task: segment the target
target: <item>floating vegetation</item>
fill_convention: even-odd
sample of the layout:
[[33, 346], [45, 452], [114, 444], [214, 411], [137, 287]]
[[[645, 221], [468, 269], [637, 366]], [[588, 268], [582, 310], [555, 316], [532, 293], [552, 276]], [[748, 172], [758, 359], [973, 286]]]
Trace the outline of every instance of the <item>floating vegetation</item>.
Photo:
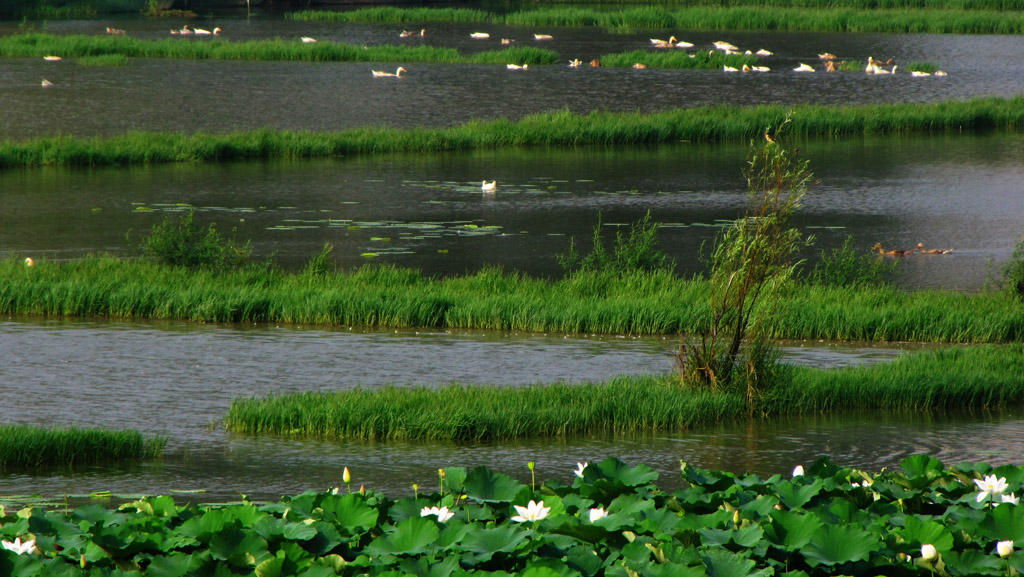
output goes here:
[[313, 158], [378, 153], [460, 151], [523, 146], [641, 145], [685, 141], [696, 142], [746, 141], [762, 137], [765, 126], [778, 125], [790, 117], [789, 134], [795, 137], [840, 137], [870, 134], [895, 134], [1006, 130], [1018, 130], [1024, 126], [1024, 96], [1011, 98], [983, 98], [934, 104], [903, 103], [854, 106], [797, 105], [793, 106], [765, 105], [752, 107], [714, 106], [669, 110], [652, 113], [594, 111], [586, 115], [564, 110], [531, 115], [514, 122], [506, 119], [468, 122], [457, 127], [398, 129], [370, 126], [341, 132], [296, 132], [265, 129], [231, 134], [134, 133], [100, 138], [48, 137], [22, 142], [0, 142], [0, 168], [20, 168], [46, 166], [120, 166], [182, 162]]
[[0, 470], [6, 469], [48, 466], [66, 466], [125, 461], [137, 461], [155, 458], [160, 456], [167, 441], [166, 437], [155, 437], [147, 440], [137, 431], [128, 430], [116, 431], [99, 429], [59, 428], [46, 428], [22, 425], [0, 426]]
[[[255, 264], [232, 270], [191, 270], [143, 260], [122, 260], [107, 256], [90, 256], [80, 260], [60, 263], [41, 261], [29, 268], [13, 256], [0, 262], [0, 314], [54, 317], [97, 317], [117, 319], [178, 319], [212, 322], [265, 322], [355, 326], [465, 328], [537, 332], [623, 334], [637, 335], [690, 333], [707, 323], [707, 282], [700, 279], [685, 279], [663, 272], [616, 274], [577, 273], [558, 280], [537, 279], [492, 268], [460, 277], [433, 278], [411, 268], [365, 267], [348, 272], [334, 272], [317, 279]], [[781, 300], [773, 338], [981, 343], [1003, 343], [1024, 341], [1024, 307], [1000, 293], [965, 294], [951, 291], [904, 291], [890, 287], [856, 288], [802, 284]]]
[[740, 67], [744, 65], [752, 66], [757, 64], [758, 60], [757, 56], [749, 55], [729, 55], [717, 50], [688, 53], [680, 51], [671, 52], [661, 51], [656, 52], [640, 50], [630, 52], [607, 54], [600, 56], [601, 65], [607, 67], [618, 67], [627, 68], [632, 67], [639, 63], [648, 68], [689, 69], [715, 69], [720, 70], [723, 66]]
[[529, 46], [464, 55], [455, 49], [422, 45], [414, 46], [358, 46], [332, 42], [304, 43], [297, 39], [291, 40], [282, 39], [250, 41], [233, 41], [220, 37], [197, 40], [192, 37], [145, 40], [123, 35], [92, 36], [88, 35], [68, 35], [60, 36], [42, 33], [28, 33], [0, 37], [0, 57], [41, 57], [47, 55], [56, 55], [64, 58], [112, 56], [150, 58], [290, 61], [331, 62], [433, 62], [503, 64], [514, 61], [531, 64], [553, 64], [562, 60], [556, 52]]
[[704, 470], [682, 462], [680, 470], [681, 489], [670, 492], [655, 485], [660, 474], [645, 465], [631, 466], [613, 457], [597, 463], [566, 464], [556, 479], [537, 484], [532, 461], [521, 469], [532, 472], [529, 484], [486, 468], [438, 468], [438, 478], [420, 480], [412, 494], [395, 500], [370, 489], [352, 490], [347, 474], [344, 488], [305, 493], [270, 503], [238, 502], [214, 505], [177, 505], [171, 496], [140, 498], [113, 509], [94, 503], [69, 511], [34, 507], [0, 514], [5, 538], [0, 560], [17, 575], [301, 575], [311, 577], [374, 575], [573, 577], [647, 575], [746, 577], [781, 575], [809, 577], [890, 575], [925, 576], [936, 574], [994, 576], [1019, 574], [1024, 568], [1024, 555], [1019, 546], [1024, 509], [1014, 503], [1023, 485], [1024, 467], [963, 463], [948, 469], [935, 458], [918, 454], [904, 459], [898, 468], [877, 473], [839, 466], [824, 457], [783, 477]]
[[544, 7], [518, 11], [503, 15], [466, 9], [392, 8], [382, 9], [376, 8], [346, 12], [306, 11], [288, 17], [296, 19], [389, 22], [487, 22], [495, 24], [523, 26], [600, 26], [614, 32], [631, 33], [638, 29], [663, 28], [686, 30], [760, 30], [846, 32], [994, 34], [1014, 34], [1024, 32], [1024, 0], [935, 1], [927, 0], [845, 0], [838, 2], [819, 3], [807, 0], [798, 4], [777, 0], [764, 1], [703, 2], [689, 6], [664, 5], [635, 7], [616, 10], [574, 6]]

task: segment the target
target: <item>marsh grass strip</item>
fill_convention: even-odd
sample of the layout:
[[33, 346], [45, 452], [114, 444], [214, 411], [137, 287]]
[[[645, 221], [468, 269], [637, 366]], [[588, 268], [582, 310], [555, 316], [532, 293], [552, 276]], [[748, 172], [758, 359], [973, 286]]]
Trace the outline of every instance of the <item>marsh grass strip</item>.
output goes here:
[[146, 440], [140, 432], [132, 430], [109, 430], [85, 428], [47, 428], [23, 425], [0, 426], [0, 469], [24, 468], [44, 466], [67, 466], [111, 462], [126, 462], [152, 459], [160, 456], [167, 441], [166, 437], [154, 437]]
[[281, 158], [292, 159], [406, 152], [443, 152], [533, 146], [561, 147], [643, 145], [680, 142], [741, 142], [760, 137], [768, 126], [778, 126], [789, 119], [789, 135], [797, 137], [847, 137], [857, 135], [932, 133], [995, 130], [1019, 130], [1024, 124], [1024, 97], [984, 98], [935, 104], [904, 103], [881, 105], [847, 106], [800, 105], [793, 106], [767, 105], [753, 107], [715, 106], [647, 113], [595, 111], [585, 115], [563, 110], [526, 116], [520, 120], [474, 120], [455, 127], [399, 129], [383, 127], [368, 127], [339, 132], [299, 132], [265, 129], [227, 134], [135, 133], [99, 138], [49, 137], [20, 142], [0, 142], [0, 168], [28, 168], [46, 166], [87, 167], [145, 165], [181, 162], [207, 162]]
[[[431, 278], [415, 270], [373, 266], [322, 275], [286, 272], [262, 265], [224, 272], [169, 267], [154, 262], [95, 256], [67, 263], [38, 262], [30, 269], [12, 257], [0, 261], [0, 314], [57, 317], [92, 317], [122, 319], [175, 319], [209, 322], [262, 322], [375, 327], [426, 327], [559, 333], [655, 335], [698, 332], [708, 324], [708, 283], [700, 279], [683, 279], [667, 273], [600, 274], [578, 273], [559, 280], [536, 279], [491, 268], [460, 277]], [[1024, 308], [1001, 293], [968, 294], [949, 291], [904, 291], [892, 288], [841, 289], [802, 284], [781, 299], [773, 338], [980, 343], [1003, 343], [1024, 340]]]
[[[740, 394], [704, 392], [680, 388], [672, 376], [619, 377], [604, 383], [539, 385], [523, 387], [500, 387], [480, 385], [447, 385], [436, 389], [387, 387], [323, 393], [301, 393], [234, 399], [224, 423], [230, 431], [255, 434], [275, 434], [335, 438], [406, 440], [502, 440], [527, 437], [678, 431], [697, 425], [749, 418], [750, 410]], [[887, 364], [839, 369], [787, 368], [754, 407], [755, 414], [762, 417], [822, 412], [883, 409], [896, 412], [987, 408], [1024, 403], [1024, 345], [948, 349], [907, 355]]]
[[780, 1], [706, 3], [694, 6], [659, 5], [614, 10], [575, 6], [544, 7], [499, 14], [470, 9], [388, 8], [373, 8], [348, 12], [306, 11], [286, 15], [295, 20], [311, 20], [409, 23], [422, 24], [433, 22], [483, 22], [501, 25], [599, 27], [631, 33], [638, 29], [671, 28], [682, 30], [767, 30], [835, 32], [998, 34], [1012, 34], [1024, 31], [1024, 0], [964, 2], [932, 2], [845, 0], [824, 5], [808, 1], [791, 4]]

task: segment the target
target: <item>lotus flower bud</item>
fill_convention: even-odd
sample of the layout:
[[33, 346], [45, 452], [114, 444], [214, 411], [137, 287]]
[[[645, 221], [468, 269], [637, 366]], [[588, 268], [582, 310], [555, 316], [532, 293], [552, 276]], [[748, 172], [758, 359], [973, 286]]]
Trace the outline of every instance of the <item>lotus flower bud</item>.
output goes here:
[[792, 475], [793, 477], [802, 476], [804, 475], [804, 469], [801, 465], [797, 465], [793, 470]]
[[926, 544], [921, 546], [921, 554], [922, 558], [926, 561], [932, 561], [938, 558], [938, 553], [936, 549], [932, 544]]
[[345, 467], [343, 473], [343, 482], [347, 484], [351, 482], [351, 475], [348, 467]]
[[1013, 554], [1014, 550], [1013, 541], [1011, 540], [1004, 541], [998, 541], [996, 550], [1000, 557], [1004, 558], [1008, 558]]

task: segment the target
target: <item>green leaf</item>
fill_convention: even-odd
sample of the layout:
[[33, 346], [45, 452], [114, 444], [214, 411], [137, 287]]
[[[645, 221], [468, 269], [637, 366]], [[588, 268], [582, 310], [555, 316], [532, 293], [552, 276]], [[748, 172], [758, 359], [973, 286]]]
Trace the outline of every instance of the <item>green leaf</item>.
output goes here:
[[880, 546], [880, 542], [877, 536], [855, 527], [828, 525], [815, 532], [811, 540], [802, 550], [804, 557], [811, 566], [826, 565], [836, 565], [856, 561], [866, 560], [871, 552]]
[[700, 556], [706, 565], [707, 575], [711, 577], [759, 577], [771, 575], [773, 570], [769, 569], [754, 571], [755, 562], [740, 555], [721, 549], [712, 549], [701, 552]]
[[629, 487], [635, 487], [648, 484], [658, 479], [659, 474], [648, 466], [642, 464], [632, 468], [616, 458], [610, 458], [586, 468], [584, 472], [584, 480], [589, 482], [601, 478]]
[[165, 556], [155, 556], [146, 571], [147, 575], [153, 577], [182, 577], [191, 573], [199, 567], [193, 554], [186, 554], [179, 552], [173, 552]]
[[251, 566], [262, 561], [269, 556], [267, 542], [253, 531], [236, 528], [227, 528], [211, 537], [209, 544], [209, 549], [213, 558], [226, 561], [237, 566]]
[[281, 556], [280, 556], [267, 559], [257, 565], [255, 571], [257, 577], [282, 577], [284, 564], [285, 559]]
[[982, 535], [994, 540], [1003, 540], [1024, 541], [1024, 506], [1016, 506], [1004, 504], [991, 509], [990, 512], [980, 524], [978, 528]]
[[465, 550], [476, 553], [488, 555], [500, 552], [509, 552], [513, 551], [526, 540], [530, 533], [513, 526], [497, 526], [499, 527], [481, 529], [470, 532], [463, 541], [462, 545]]
[[800, 549], [807, 545], [815, 533], [823, 527], [821, 520], [814, 516], [807, 513], [780, 510], [776, 510], [771, 513], [771, 522], [765, 526], [765, 537], [772, 545], [788, 551]]
[[410, 518], [398, 524], [394, 530], [370, 543], [365, 549], [365, 553], [374, 554], [411, 555], [425, 553], [437, 539], [439, 535], [439, 530], [435, 521], [430, 518]]
[[915, 477], [924, 476], [930, 473], [937, 475], [943, 475], [945, 468], [941, 461], [933, 457], [923, 454], [918, 454], [906, 458], [900, 463], [900, 467], [905, 474], [909, 477]]
[[949, 552], [942, 555], [946, 569], [954, 575], [969, 576], [998, 575], [1004, 575], [1002, 559], [995, 555], [974, 549], [961, 552]]
[[817, 479], [813, 483], [807, 484], [795, 484], [789, 481], [782, 481], [775, 485], [775, 489], [780, 501], [787, 507], [791, 509], [797, 509], [802, 507], [820, 492], [822, 485], [821, 481]]
[[465, 468], [459, 467], [452, 467], [444, 469], [445, 473], [444, 486], [449, 493], [461, 493], [465, 485], [465, 481], [467, 476], [467, 472]]
[[937, 522], [929, 520], [923, 520], [915, 516], [906, 516], [905, 521], [905, 529], [900, 532], [908, 545], [917, 548], [925, 544], [931, 544], [940, 552], [947, 552], [953, 548], [953, 536], [945, 526]]
[[480, 466], [469, 472], [465, 479], [464, 488], [468, 496], [479, 501], [490, 502], [500, 502], [507, 503], [512, 501], [525, 486], [507, 475], [492, 472], [488, 468]]
[[343, 528], [351, 530], [365, 530], [376, 526], [379, 512], [365, 503], [365, 497], [356, 493], [341, 495], [328, 495], [321, 504], [324, 512], [324, 520], [337, 522]]
[[405, 558], [400, 562], [399, 567], [405, 574], [417, 577], [449, 577], [455, 570], [459, 568], [458, 556], [448, 556], [439, 562], [433, 561], [429, 561], [425, 558]]

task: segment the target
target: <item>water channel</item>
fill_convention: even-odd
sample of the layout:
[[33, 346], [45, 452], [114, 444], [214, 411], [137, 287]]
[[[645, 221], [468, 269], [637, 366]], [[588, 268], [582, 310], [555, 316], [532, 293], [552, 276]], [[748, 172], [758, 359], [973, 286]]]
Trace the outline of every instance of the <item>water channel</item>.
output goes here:
[[[670, 372], [676, 340], [479, 333], [450, 334], [409, 331], [366, 332], [344, 327], [333, 329], [295, 327], [14, 320], [0, 323], [0, 347], [6, 359], [0, 370], [3, 422], [130, 428], [171, 437], [165, 459], [156, 463], [1, 473], [0, 490], [4, 495], [31, 494], [54, 496], [95, 492], [167, 494], [176, 491], [205, 490], [187, 498], [208, 501], [236, 499], [241, 492], [261, 500], [339, 484], [343, 467], [353, 470], [356, 482], [394, 494], [409, 493], [412, 482], [430, 487], [438, 466], [487, 466], [526, 479], [525, 462], [535, 460], [541, 477], [568, 480], [575, 463], [615, 456], [632, 463], [647, 463], [662, 473], [664, 486], [677, 484], [679, 459], [704, 467], [768, 474], [785, 471], [827, 453], [840, 463], [876, 470], [894, 466], [905, 456], [925, 451], [951, 464], [966, 460], [1009, 463], [1024, 451], [1024, 421], [1019, 411], [965, 415], [846, 415], [721, 425], [687, 432], [634, 437], [550, 439], [478, 444], [328, 441], [242, 436], [225, 433], [219, 426], [233, 397], [275, 392], [336, 390], [360, 386], [434, 386], [452, 381], [512, 386], [542, 382], [602, 380], [621, 374]], [[886, 361], [917, 347], [885, 348], [869, 344], [787, 343], [784, 348], [788, 361], [829, 367]]]
[[[1024, 451], [1021, 411], [971, 415], [843, 415], [712, 427], [683, 434], [466, 445], [311, 441], [228, 435], [216, 427], [233, 397], [280, 391], [469, 382], [512, 386], [536, 382], [601, 380], [617, 374], [668, 372], [675, 341], [545, 335], [375, 333], [325, 328], [11, 320], [0, 324], [2, 422], [136, 428], [172, 438], [162, 463], [0, 474], [2, 494], [160, 493], [203, 488], [196, 500], [223, 501], [245, 493], [261, 500], [339, 484], [343, 466], [352, 468], [357, 482], [395, 494], [434, 481], [437, 467], [487, 465], [525, 480], [527, 461], [536, 461], [539, 477], [568, 479], [576, 462], [614, 456], [655, 467], [672, 487], [680, 459], [705, 467], [773, 474], [830, 453], [837, 462], [870, 469], [895, 466], [904, 456], [926, 451], [950, 464], [965, 460], [1010, 463]], [[120, 169], [0, 171], [0, 251], [58, 262], [95, 251], [134, 256], [140, 237], [167, 214], [196, 207], [202, 220], [241, 240], [251, 239], [256, 254], [296, 267], [329, 242], [341, 267], [380, 262], [421, 268], [429, 274], [459, 274], [492, 263], [538, 275], [559, 275], [554, 255], [567, 249], [570, 235], [586, 241], [600, 211], [610, 233], [650, 211], [663, 224], [660, 239], [684, 275], [701, 271], [698, 248], [742, 208], [744, 146], [681, 144], [639, 149], [528, 150]], [[1015, 36], [969, 36], [642, 31], [626, 35], [591, 29], [556, 29], [550, 45], [567, 59], [648, 47], [648, 37], [675, 36], [702, 45], [717, 39], [774, 51], [767, 76], [730, 75], [717, 71], [616, 70], [547, 66], [514, 75], [501, 66], [410, 64], [408, 78], [382, 83], [368, 74], [373, 63], [218, 62], [133, 59], [126, 67], [89, 67], [24, 58], [0, 60], [0, 138], [21, 139], [47, 135], [110, 135], [132, 130], [223, 131], [259, 128], [338, 130], [371, 124], [447, 127], [474, 118], [516, 117], [552, 109], [648, 111], [705, 104], [926, 102], [1024, 92], [1024, 47]], [[851, 233], [865, 252], [875, 241], [899, 249], [921, 242], [957, 252], [933, 258], [922, 254], [903, 260], [898, 281], [904, 286], [979, 290], [1021, 236], [1024, 137], [1010, 134], [955, 135], [800, 142], [818, 178], [799, 223], [819, 239], [813, 252], [838, 246]], [[313, 37], [362, 44], [397, 44], [400, 25], [304, 23], [263, 16], [189, 23], [201, 27], [221, 26], [229, 40]], [[935, 62], [950, 75], [944, 78], [870, 77], [857, 73], [799, 75], [789, 70], [827, 50], [854, 61], [873, 57]], [[162, 38], [185, 22], [113, 17], [107, 20], [47, 22], [36, 27], [58, 34], [95, 34], [112, 25], [141, 38]], [[832, 365], [883, 360], [898, 353], [865, 345], [786, 346], [790, 361]], [[497, 37], [530, 38], [534, 30], [463, 24], [430, 24], [423, 42], [468, 51], [499, 48], [468, 39], [478, 27]], [[485, 178], [501, 182], [496, 197], [482, 198], [478, 183]], [[16, 23], [1, 22], [0, 36], [18, 32]], [[43, 77], [55, 82], [54, 90], [39, 89]]]

